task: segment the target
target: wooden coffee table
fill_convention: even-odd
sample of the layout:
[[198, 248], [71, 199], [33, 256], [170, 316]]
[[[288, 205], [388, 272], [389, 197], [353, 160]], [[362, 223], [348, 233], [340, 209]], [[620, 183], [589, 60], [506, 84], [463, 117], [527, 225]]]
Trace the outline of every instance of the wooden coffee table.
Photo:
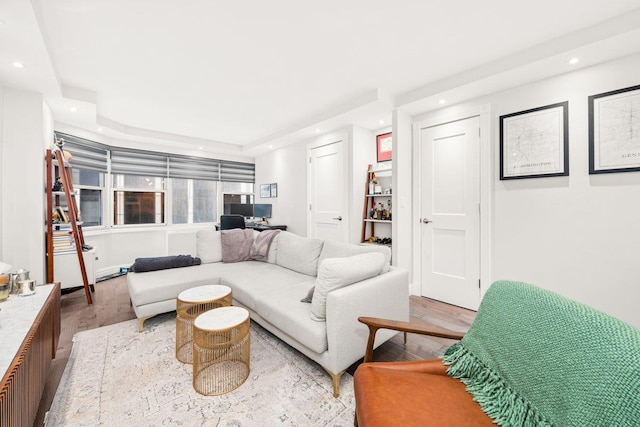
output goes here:
[[216, 308], [230, 306], [232, 303], [232, 292], [229, 287], [221, 285], [206, 285], [189, 289], [184, 291], [179, 294], [177, 299], [176, 334], [176, 358], [183, 363], [192, 363], [192, 343], [193, 337], [192, 326], [196, 317], [202, 313]]
[[250, 318], [247, 310], [240, 307], [223, 307], [215, 310], [207, 311], [196, 318], [193, 325], [193, 387], [199, 393], [205, 395], [220, 395], [231, 391], [242, 385], [249, 375], [250, 367]]

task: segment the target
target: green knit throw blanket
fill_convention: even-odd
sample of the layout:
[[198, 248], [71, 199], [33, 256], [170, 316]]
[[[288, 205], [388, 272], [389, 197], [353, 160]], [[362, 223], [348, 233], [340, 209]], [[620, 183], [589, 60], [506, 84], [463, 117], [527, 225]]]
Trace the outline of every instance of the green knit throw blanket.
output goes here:
[[484, 297], [472, 326], [464, 338], [446, 351], [442, 361], [448, 366], [448, 374], [462, 381], [486, 414], [501, 426], [549, 426], [568, 427], [605, 426], [609, 427], [640, 426], [640, 330], [604, 313], [551, 292], [525, 283], [501, 281], [493, 284]]

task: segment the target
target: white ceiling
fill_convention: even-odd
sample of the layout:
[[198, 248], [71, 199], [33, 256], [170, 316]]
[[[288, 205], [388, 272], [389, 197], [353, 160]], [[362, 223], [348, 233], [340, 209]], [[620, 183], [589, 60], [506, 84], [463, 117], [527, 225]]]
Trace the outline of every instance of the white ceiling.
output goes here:
[[[214, 0], [1, 0], [0, 5], [0, 85], [42, 92], [58, 124], [103, 134], [123, 146], [133, 141], [175, 145], [190, 149], [252, 157], [272, 147], [303, 140], [351, 123], [373, 130], [390, 124], [392, 109], [401, 108], [412, 114], [438, 108], [437, 100], [446, 96], [448, 104], [640, 51], [640, 0], [540, 0], [533, 2], [507, 0], [463, 1], [410, 0], [394, 2], [379, 0], [325, 0], [321, 2], [286, 0], [229, 2]], [[581, 56], [581, 61], [571, 69], [566, 63], [571, 56]], [[10, 65], [16, 60], [25, 64], [20, 70]]]

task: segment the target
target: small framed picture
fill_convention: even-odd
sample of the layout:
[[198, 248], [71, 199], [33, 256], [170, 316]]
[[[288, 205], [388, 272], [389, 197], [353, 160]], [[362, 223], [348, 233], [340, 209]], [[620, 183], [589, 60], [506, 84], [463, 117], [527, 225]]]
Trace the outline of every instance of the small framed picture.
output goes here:
[[589, 128], [589, 174], [640, 171], [640, 114], [640, 85], [589, 96], [588, 100]]
[[277, 184], [278, 183], [274, 183], [270, 184], [270, 197], [272, 198], [276, 198], [278, 197]]
[[378, 162], [392, 161], [392, 134], [391, 132], [382, 134], [376, 136], [377, 159], [377, 163]]
[[270, 198], [271, 196], [271, 184], [261, 184], [260, 187], [260, 197], [263, 198]]
[[568, 135], [568, 101], [500, 116], [500, 180], [562, 176], [569, 176]]

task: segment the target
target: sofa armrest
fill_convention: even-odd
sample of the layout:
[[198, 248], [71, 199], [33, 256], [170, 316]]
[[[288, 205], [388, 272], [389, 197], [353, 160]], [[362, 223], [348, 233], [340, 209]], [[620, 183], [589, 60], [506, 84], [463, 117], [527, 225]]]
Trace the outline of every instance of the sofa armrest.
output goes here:
[[367, 344], [364, 362], [368, 362], [372, 360], [376, 332], [380, 329], [388, 329], [401, 332], [406, 332], [458, 340], [462, 339], [464, 334], [428, 324], [423, 322], [415, 321], [408, 322], [368, 317], [359, 317], [358, 320], [368, 326], [369, 330], [369, 336]]
[[[334, 374], [342, 371], [363, 357], [368, 339], [368, 329], [358, 321], [358, 316], [364, 316], [384, 318], [405, 321], [409, 321], [409, 292], [408, 273], [405, 269], [392, 268], [389, 272], [330, 292], [327, 296], [327, 312], [326, 319], [329, 363], [329, 369], [334, 369]], [[379, 333], [375, 344], [379, 345], [393, 336], [396, 332], [386, 330]]]

